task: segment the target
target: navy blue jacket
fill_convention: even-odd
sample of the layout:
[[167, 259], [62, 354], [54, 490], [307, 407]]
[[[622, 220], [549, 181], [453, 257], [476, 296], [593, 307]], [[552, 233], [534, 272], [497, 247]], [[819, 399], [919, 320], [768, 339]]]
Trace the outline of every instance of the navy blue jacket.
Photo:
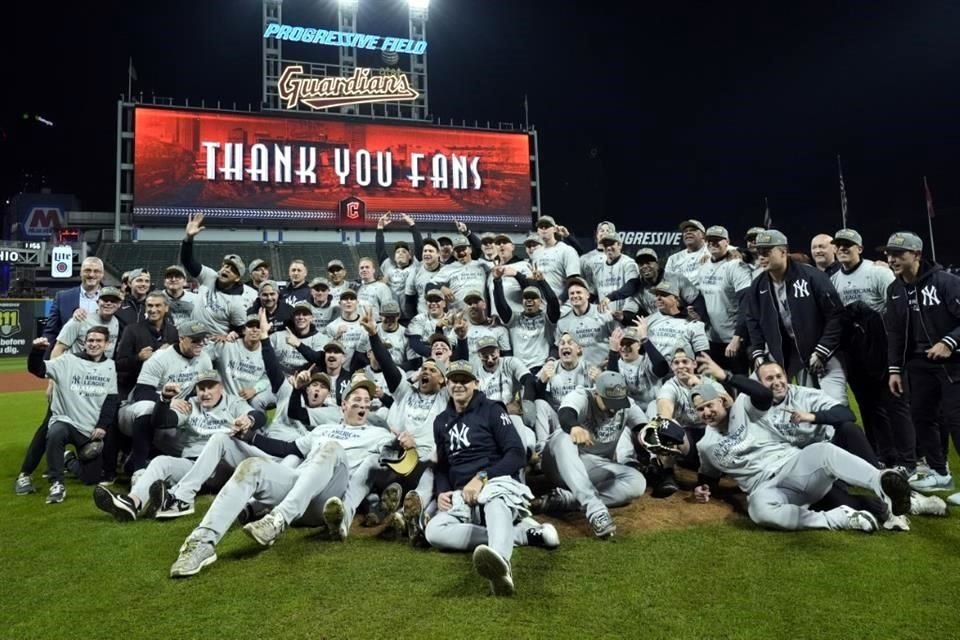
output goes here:
[[81, 287], [77, 286], [56, 293], [44, 325], [43, 336], [47, 338], [51, 346], [55, 344], [56, 338], [66, 322], [71, 319], [73, 313], [80, 305]]
[[[831, 357], [840, 345], [843, 334], [843, 305], [829, 277], [814, 267], [789, 260], [785, 280], [787, 296], [797, 348], [805, 366], [815, 350], [824, 362]], [[746, 321], [751, 347], [751, 357], [755, 359], [765, 356], [764, 343], [772, 358], [782, 365], [787, 364], [784, 343], [789, 340], [782, 327], [776, 294], [769, 273], [763, 273], [755, 279], [746, 297], [747, 306]]]
[[436, 494], [462, 489], [479, 471], [486, 471], [489, 478], [507, 475], [519, 480], [519, 474], [525, 463], [525, 448], [510, 417], [501, 403], [488, 400], [482, 392], [476, 391], [472, 399], [462, 414], [458, 413], [452, 400], [448, 404], [447, 409], [434, 420], [434, 435], [438, 459], [435, 477]]
[[[922, 325], [932, 346], [941, 341], [953, 351], [947, 362], [954, 363], [960, 362], [957, 348], [960, 343], [960, 278], [945, 271], [939, 266], [925, 260], [921, 264], [920, 275], [915, 283]], [[906, 284], [899, 276], [888, 286], [886, 311], [884, 318], [887, 333], [889, 374], [900, 374], [906, 359], [910, 332], [910, 312], [907, 299]]]

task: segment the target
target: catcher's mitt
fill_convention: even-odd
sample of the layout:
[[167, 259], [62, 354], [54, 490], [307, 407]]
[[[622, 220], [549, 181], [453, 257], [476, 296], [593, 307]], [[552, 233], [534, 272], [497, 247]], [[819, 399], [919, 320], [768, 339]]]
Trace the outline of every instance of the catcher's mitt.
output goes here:
[[379, 462], [381, 466], [389, 468], [398, 474], [404, 476], [409, 475], [416, 467], [419, 461], [418, 453], [416, 449], [404, 449], [400, 444], [398, 440], [394, 440], [381, 448], [379, 455]]
[[682, 455], [681, 447], [685, 436], [685, 432], [682, 425], [671, 419], [656, 417], [638, 431], [638, 440], [643, 447], [654, 455], [669, 456]]
[[104, 444], [103, 440], [92, 440], [79, 448], [77, 452], [79, 460], [86, 462], [94, 459], [101, 455]]

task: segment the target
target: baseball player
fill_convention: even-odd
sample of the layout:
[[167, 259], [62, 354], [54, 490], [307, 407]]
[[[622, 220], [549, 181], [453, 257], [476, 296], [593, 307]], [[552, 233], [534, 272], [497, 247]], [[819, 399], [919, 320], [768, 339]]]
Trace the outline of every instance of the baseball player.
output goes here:
[[596, 246], [596, 249], [583, 253], [580, 257], [580, 273], [586, 282], [591, 291], [597, 293], [596, 285], [595, 272], [601, 265], [607, 261], [607, 255], [602, 240], [603, 237], [611, 234], [617, 235], [617, 231], [615, 225], [611, 222], [607, 221], [603, 221], [597, 224], [594, 237]]
[[654, 287], [657, 311], [647, 318], [647, 327], [649, 339], [660, 353], [672, 353], [679, 343], [688, 344], [694, 353], [709, 352], [709, 344], [703, 322], [689, 319], [680, 309], [680, 291], [674, 280], [664, 279]]
[[558, 338], [569, 333], [583, 350], [583, 358], [589, 366], [604, 367], [608, 353], [608, 339], [618, 324], [610, 313], [602, 311], [597, 306], [590, 303], [590, 294], [586, 282], [581, 278], [571, 278], [567, 283], [568, 303], [562, 307], [556, 330]]
[[[46, 437], [46, 455], [50, 485], [46, 504], [62, 503], [66, 496], [64, 481], [64, 457], [66, 445], [73, 444], [81, 460], [88, 463], [90, 456], [99, 460], [95, 452], [85, 456], [85, 450], [95, 441], [102, 441], [106, 434], [114, 425], [119, 400], [114, 362], [104, 356], [110, 335], [104, 327], [91, 327], [86, 331], [85, 352], [80, 355], [70, 352], [48, 361], [42, 360], [49, 344], [46, 337], [34, 339], [33, 348], [28, 357], [28, 370], [35, 376], [48, 378], [54, 382], [50, 407], [51, 414]], [[100, 479], [102, 470], [100, 465], [82, 464], [80, 477], [84, 482], [93, 483]], [[22, 483], [32, 485], [28, 474], [21, 472], [17, 480], [18, 494]]]
[[392, 214], [388, 212], [379, 219], [375, 236], [375, 244], [377, 259], [380, 264], [380, 269], [398, 305], [402, 305], [409, 280], [418, 268], [418, 263], [415, 257], [421, 253], [423, 243], [423, 239], [412, 218], [406, 214], [399, 214], [399, 218], [409, 227], [413, 237], [413, 254], [406, 242], [399, 241], [394, 244], [392, 257], [388, 257], [385, 246], [383, 229], [393, 222]]
[[[537, 374], [536, 378], [537, 392], [537, 409], [538, 421], [536, 429], [539, 438], [541, 434], [549, 435], [560, 428], [557, 413], [566, 395], [575, 389], [592, 387], [594, 378], [601, 372], [597, 367], [588, 367], [582, 358], [582, 349], [571, 334], [565, 334], [560, 337], [558, 348], [558, 359], [547, 361]], [[547, 418], [546, 425], [540, 422], [542, 416]]]
[[480, 292], [480, 299], [484, 298], [482, 292], [485, 288], [487, 275], [493, 265], [485, 260], [476, 260], [472, 258], [474, 249], [469, 238], [461, 237], [454, 242], [454, 261], [444, 266], [430, 284], [440, 286], [451, 310], [460, 310], [465, 307], [467, 294], [474, 292]]
[[309, 302], [299, 301], [294, 305], [292, 319], [285, 332], [275, 332], [270, 337], [273, 349], [276, 353], [282, 369], [285, 375], [292, 375], [312, 362], [316, 362], [317, 354], [331, 339], [325, 334], [318, 332], [313, 323], [313, 307]]
[[784, 234], [775, 230], [766, 230], [756, 236], [756, 248], [765, 273], [755, 279], [747, 295], [746, 323], [750, 338], [751, 356], [755, 364], [764, 359], [767, 352], [805, 386], [819, 387], [842, 403], [847, 403], [845, 374], [835, 354], [843, 335], [843, 307], [828, 276], [814, 267], [793, 261], [788, 256], [788, 240]]
[[[264, 411], [275, 403], [276, 399], [271, 390], [271, 384], [266, 372], [261, 344], [261, 315], [248, 315], [243, 327], [241, 339], [222, 341], [216, 344], [210, 353], [221, 376], [224, 387], [227, 393], [245, 400], [253, 407]], [[265, 311], [262, 315], [266, 320]]]
[[842, 505], [824, 512], [812, 511], [809, 507], [827, 494], [837, 480], [872, 491], [886, 502], [891, 512], [898, 517], [910, 510], [910, 490], [905, 477], [893, 470], [880, 471], [861, 459], [829, 443], [815, 443], [800, 449], [784, 440], [779, 434], [764, 427], [760, 422], [772, 406], [773, 393], [758, 382], [720, 370], [716, 372], [718, 381], [731, 386], [742, 394], [734, 401], [711, 385], [700, 385], [693, 390], [693, 399], [701, 419], [707, 426], [703, 436], [696, 445], [701, 463], [701, 481], [695, 491], [695, 499], [703, 503], [709, 499], [721, 474], [730, 475], [748, 496], [748, 512], [751, 519], [761, 526], [787, 530], [812, 529], [853, 529], [872, 532], [878, 529], [877, 519], [869, 512]]
[[840, 229], [833, 239], [840, 268], [833, 273], [831, 280], [845, 308], [845, 324], [844, 347], [846, 369], [850, 386], [860, 408], [864, 429], [871, 446], [887, 467], [902, 467], [909, 477], [916, 468], [916, 438], [908, 404], [905, 398], [894, 396], [890, 391], [887, 378], [887, 340], [883, 317], [886, 306], [886, 292], [895, 277], [889, 267], [862, 259], [862, 237], [854, 229]]
[[121, 292], [114, 287], [105, 287], [100, 290], [100, 295], [97, 301], [97, 313], [88, 314], [78, 308], [73, 317], [65, 323], [56, 338], [56, 342], [50, 354], [51, 358], [56, 358], [66, 351], [70, 351], [76, 355], [85, 353], [87, 333], [91, 327], [101, 326], [107, 329], [109, 337], [105, 354], [107, 358], [112, 358], [119, 339], [120, 331], [120, 325], [115, 315], [123, 298]]
[[477, 345], [480, 339], [486, 337], [491, 337], [497, 340], [502, 352], [506, 355], [512, 355], [509, 332], [496, 318], [492, 318], [487, 315], [487, 308], [482, 289], [468, 291], [464, 296], [463, 301], [467, 308], [466, 318], [468, 319], [466, 338], [471, 359], [475, 359], [478, 354]]
[[361, 311], [358, 306], [358, 295], [353, 289], [345, 288], [340, 291], [339, 298], [340, 316], [329, 323], [325, 330], [330, 339], [338, 341], [343, 347], [346, 363], [351, 363], [355, 352], [363, 347], [366, 335], [360, 323]]
[[[529, 278], [532, 271], [530, 263], [514, 253], [515, 249], [512, 238], [503, 232], [492, 236], [497, 253], [492, 262], [497, 266], [503, 267], [502, 275], [508, 276], [506, 280], [501, 279], [504, 300], [515, 315], [523, 312], [522, 291], [526, 284], [522, 286], [514, 274], [521, 274], [525, 277]], [[495, 278], [492, 270], [487, 279], [487, 295], [490, 300], [495, 300], [494, 290]], [[498, 307], [495, 302], [493, 311], [499, 316]]]
[[205, 341], [209, 334], [206, 325], [197, 321], [187, 321], [177, 327], [179, 342], [172, 347], [159, 350], [145, 362], [138, 377], [137, 382], [127, 401], [120, 410], [118, 424], [120, 431], [132, 439], [131, 453], [126, 465], [128, 471], [133, 473], [146, 467], [151, 449], [154, 445], [168, 453], [176, 451], [176, 442], [171, 440], [171, 433], [155, 434], [150, 417], [154, 409], [154, 405], [163, 398], [184, 400], [191, 394], [199, 372], [213, 369], [209, 355], [203, 352]]
[[309, 434], [291, 443], [273, 440], [252, 431], [251, 444], [269, 454], [280, 458], [293, 454], [304, 459], [296, 469], [265, 458], [252, 457], [241, 462], [228, 482], [220, 491], [201, 522], [187, 537], [169, 573], [172, 578], [191, 577], [217, 560], [216, 545], [251, 499], [270, 510], [265, 516], [244, 526], [244, 531], [262, 546], [271, 546], [289, 525], [318, 526], [325, 524], [333, 538], [342, 539], [346, 536], [342, 498], [347, 491], [350, 475], [371, 452], [392, 441], [394, 436], [383, 428], [370, 426], [366, 421], [371, 398], [375, 389], [371, 381], [359, 376], [351, 385], [343, 399], [343, 423], [318, 426]]
[[572, 278], [580, 275], [580, 258], [576, 250], [567, 243], [558, 241], [558, 228], [552, 216], [541, 216], [537, 221], [536, 229], [538, 237], [542, 245], [536, 252], [531, 261], [533, 268], [542, 273], [547, 283], [558, 297], [564, 292], [566, 283]]
[[135, 269], [128, 272], [129, 280], [129, 290], [116, 313], [115, 316], [119, 322], [121, 332], [130, 326], [142, 321], [144, 317], [144, 308], [146, 297], [151, 288], [151, 276], [149, 272], [143, 269]]
[[403, 308], [405, 317], [411, 317], [428, 313], [426, 294], [429, 290], [435, 288], [431, 284], [439, 274], [441, 266], [439, 246], [435, 240], [429, 238], [424, 240], [420, 253], [421, 259], [407, 280], [404, 292]]
[[[547, 433], [534, 435], [533, 429], [537, 423], [536, 394], [535, 378], [519, 360], [510, 356], [502, 356], [496, 339], [489, 337], [479, 339], [477, 346], [478, 355], [477, 359], [481, 366], [476, 371], [478, 382], [478, 388], [488, 400], [508, 405], [514, 402], [514, 398], [519, 394], [522, 416], [510, 416], [527, 450], [532, 451], [537, 441], [546, 439]], [[547, 421], [541, 420], [541, 425]]]
[[425, 530], [427, 541], [440, 550], [473, 550], [473, 563], [476, 571], [489, 581], [493, 595], [511, 595], [515, 592], [510, 561], [515, 544], [557, 548], [560, 538], [552, 525], [541, 525], [529, 517], [530, 490], [518, 480], [526, 459], [522, 444], [502, 404], [486, 399], [477, 387], [477, 379], [471, 363], [458, 360], [450, 365], [447, 375], [447, 385], [450, 401], [445, 411], [435, 418], [433, 429], [437, 450], [436, 487], [438, 512], [428, 523]]
[[647, 422], [644, 412], [629, 399], [624, 378], [618, 372], [606, 371], [597, 376], [593, 389], [576, 389], [565, 396], [559, 412], [561, 430], [551, 434], [543, 453], [542, 467], [546, 477], [558, 488], [541, 499], [540, 508], [545, 512], [568, 511], [579, 509], [583, 511], [595, 536], [602, 539], [615, 535], [616, 526], [609, 512], [609, 507], [622, 506], [643, 495], [646, 488], [644, 476], [635, 469], [622, 464], [633, 452], [633, 432]]
[[[557, 297], [543, 279], [531, 280], [521, 273], [509, 267], [498, 266], [492, 270], [494, 304], [501, 322], [507, 328], [514, 356], [528, 368], [535, 372], [548, 360], [554, 341], [554, 331], [560, 316], [560, 306]], [[506, 298], [504, 282], [512, 280], [519, 283], [518, 287], [522, 287], [522, 311], [516, 314]], [[504, 279], [508, 274], [514, 277]]]
[[245, 266], [239, 256], [231, 254], [224, 257], [220, 270], [216, 271], [201, 264], [194, 256], [194, 237], [204, 230], [202, 212], [189, 216], [185, 231], [185, 237], [181, 244], [181, 260], [189, 274], [200, 282], [200, 287], [198, 291], [199, 299], [194, 305], [194, 319], [204, 324], [210, 333], [220, 335], [228, 333], [232, 327], [242, 326], [247, 314], [243, 304], [243, 286], [241, 280], [245, 273]]
[[750, 267], [730, 254], [729, 233], [724, 226], [714, 225], [707, 229], [706, 238], [710, 259], [702, 264], [697, 273], [698, 286], [706, 302], [708, 331], [711, 357], [723, 366], [739, 373], [746, 373], [749, 367], [745, 347], [735, 332], [738, 322], [743, 319], [746, 306], [746, 296], [752, 281]]
[[640, 406], [645, 407], [654, 400], [661, 385], [661, 381], [670, 374], [670, 365], [648, 338], [646, 318], [639, 317], [634, 319], [633, 325], [624, 329], [619, 328], [615, 329], [609, 340], [610, 351], [606, 369], [612, 371], [617, 371], [623, 375], [626, 382], [630, 398]]
[[[391, 359], [399, 366], [407, 368], [407, 356], [410, 351], [407, 336], [403, 327], [399, 325], [400, 315], [400, 309], [396, 302], [389, 301], [380, 308], [381, 321], [377, 326], [377, 332], [384, 344], [388, 348]], [[363, 351], [369, 351], [370, 347], [368, 339], [363, 344]]]
[[302, 259], [293, 259], [288, 266], [288, 282], [286, 286], [282, 288], [280, 295], [282, 300], [291, 307], [310, 298], [310, 290], [307, 283], [308, 271], [306, 264]]
[[664, 268], [664, 277], [668, 278], [673, 275], [686, 277], [695, 287], [699, 284], [697, 277], [701, 265], [709, 259], [709, 252], [705, 242], [706, 229], [700, 221], [693, 219], [688, 219], [680, 223], [679, 228], [685, 248], [669, 257]]
[[656, 251], [645, 246], [637, 251], [635, 258], [639, 271], [639, 278], [626, 284], [621, 290], [609, 293], [606, 298], [611, 301], [627, 298], [623, 311], [624, 316], [623, 321], [625, 325], [629, 325], [635, 315], [647, 316], [656, 311], [656, 298], [652, 289], [665, 279], [672, 280], [676, 285], [680, 295], [681, 309], [691, 317], [704, 318], [708, 315], [703, 297], [698, 288], [685, 277], [677, 274], [671, 274], [667, 279], [661, 270]]
[[362, 308], [372, 308], [376, 318], [380, 320], [380, 310], [383, 305], [389, 302], [396, 301], [393, 292], [387, 284], [376, 278], [376, 264], [372, 258], [364, 257], [359, 260], [358, 267], [359, 280], [356, 291], [358, 299]]
[[330, 284], [326, 278], [318, 277], [310, 281], [311, 300], [313, 307], [313, 323], [318, 332], [324, 332], [327, 325], [340, 315], [339, 307], [333, 304], [331, 295]]
[[615, 291], [619, 291], [629, 283], [639, 278], [639, 267], [632, 257], [622, 255], [622, 246], [618, 234], [614, 231], [609, 231], [601, 237], [601, 245], [605, 253], [605, 260], [594, 269], [594, 281], [596, 292], [602, 307], [621, 315], [625, 305], [624, 299], [610, 300], [607, 296]]
[[249, 309], [259, 300], [260, 284], [270, 280], [270, 264], [266, 261], [262, 259], [256, 259], [251, 261], [247, 267], [250, 277], [250, 282], [244, 285], [244, 291], [242, 295], [244, 308]]
[[910, 232], [896, 232], [889, 237], [886, 248], [889, 263], [896, 277], [888, 289], [885, 319], [888, 345], [889, 387], [894, 395], [902, 396], [907, 391], [920, 452], [926, 456], [930, 472], [910, 476], [911, 487], [919, 491], [950, 490], [954, 484], [947, 464], [945, 440], [941, 440], [941, 428], [952, 435], [955, 447], [960, 446], [960, 395], [957, 383], [960, 377], [960, 279], [924, 258], [922, 239]]
[[[254, 410], [243, 399], [225, 392], [221, 377], [217, 370], [199, 372], [195, 385], [196, 395], [187, 400], [179, 399], [164, 399], [156, 405], [151, 418], [156, 429], [177, 428], [181, 456], [156, 456], [133, 484], [128, 495], [115, 493], [105, 486], [98, 486], [94, 492], [94, 502], [98, 508], [110, 514], [119, 522], [136, 520], [140, 517], [174, 518], [194, 513], [194, 498], [203, 483], [212, 478], [221, 459], [235, 467], [247, 454], [245, 449], [226, 444], [237, 432], [248, 429], [259, 429], [266, 423], [266, 416], [262, 411]], [[185, 490], [174, 496], [166, 492], [166, 485], [182, 481], [193, 469], [196, 461], [201, 464], [189, 483], [191, 490]], [[209, 442], [215, 443], [208, 451]]]
[[[419, 357], [429, 357], [431, 348], [430, 340], [439, 327], [442, 333], [453, 343], [455, 339], [450, 316], [446, 314], [446, 303], [442, 291], [438, 288], [433, 288], [426, 292], [422, 299], [426, 307], [426, 311], [419, 313], [412, 318], [407, 327], [406, 333], [410, 350]], [[414, 357], [408, 354], [408, 358], [413, 361]]]
[[171, 265], [164, 270], [164, 287], [163, 292], [167, 299], [171, 319], [175, 325], [181, 322], [192, 319], [194, 314], [194, 308], [199, 299], [198, 294], [186, 289], [186, 272], [180, 265]]

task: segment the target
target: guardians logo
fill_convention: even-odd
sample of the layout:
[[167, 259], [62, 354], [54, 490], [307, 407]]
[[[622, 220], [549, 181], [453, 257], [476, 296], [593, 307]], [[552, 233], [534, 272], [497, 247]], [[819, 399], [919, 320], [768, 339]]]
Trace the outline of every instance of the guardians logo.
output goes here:
[[351, 77], [322, 77], [304, 76], [302, 65], [288, 65], [283, 71], [277, 83], [280, 100], [285, 103], [286, 109], [295, 109], [298, 105], [303, 104], [317, 110], [353, 104], [415, 100], [420, 94], [410, 86], [408, 78], [402, 73], [386, 73], [374, 76], [369, 68], [356, 68]]

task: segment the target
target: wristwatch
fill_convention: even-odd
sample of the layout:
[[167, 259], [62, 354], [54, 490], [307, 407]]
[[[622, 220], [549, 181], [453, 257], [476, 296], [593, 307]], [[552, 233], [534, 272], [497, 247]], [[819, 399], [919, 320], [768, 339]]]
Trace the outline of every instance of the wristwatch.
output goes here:
[[487, 483], [488, 479], [488, 475], [486, 471], [481, 471], [477, 473], [477, 477], [481, 482], [481, 483], [485, 485]]

